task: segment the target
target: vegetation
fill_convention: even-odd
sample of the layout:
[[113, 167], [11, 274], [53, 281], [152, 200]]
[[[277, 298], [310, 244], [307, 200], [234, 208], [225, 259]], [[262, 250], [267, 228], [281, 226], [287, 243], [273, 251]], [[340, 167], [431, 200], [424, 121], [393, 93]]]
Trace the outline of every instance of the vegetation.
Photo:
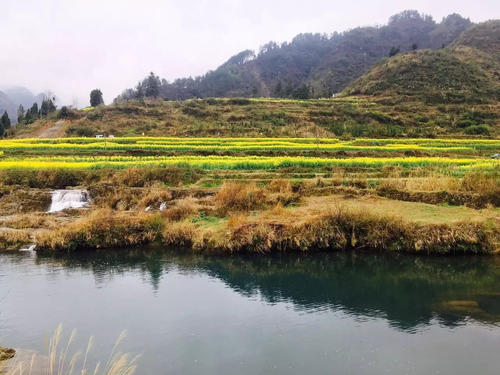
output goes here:
[[[380, 59], [389, 55], [412, 50], [416, 47], [437, 49], [449, 44], [471, 25], [470, 21], [456, 14], [450, 15], [437, 24], [430, 16], [420, 14], [416, 11], [408, 10], [391, 17], [387, 25], [379, 27], [360, 27], [342, 33], [324, 34], [299, 34], [290, 43], [286, 42], [279, 45], [275, 42], [270, 42], [261, 47], [258, 53], [247, 49], [237, 54], [215, 70], [197, 78], [180, 78], [171, 83], [161, 80], [153, 74], [143, 80], [133, 89], [127, 89], [115, 100], [119, 101], [149, 97], [158, 97], [170, 100], [184, 100], [189, 98], [224, 97], [243, 97], [270, 96], [303, 99], [311, 97], [327, 97], [339, 92]], [[152, 82], [155, 89], [152, 93], [148, 90]]]
[[[46, 188], [65, 188], [75, 186], [88, 189], [93, 202], [91, 211], [77, 211], [60, 216], [32, 216], [29, 220], [23, 215], [3, 220], [5, 248], [34, 241], [39, 249], [68, 250], [126, 247], [155, 243], [198, 250], [224, 252], [248, 251], [252, 252], [366, 249], [435, 253], [495, 253], [499, 251], [497, 213], [500, 202], [499, 172], [500, 162], [487, 156], [498, 147], [498, 140], [434, 139], [356, 139], [352, 140], [301, 138], [170, 138], [128, 137], [107, 140], [88, 138], [6, 140], [0, 143], [3, 155], [0, 159], [0, 179], [3, 185], [0, 208], [3, 215], [24, 212], [43, 212], [48, 205]], [[320, 152], [320, 156], [300, 156], [305, 152]], [[267, 150], [277, 156], [261, 156]]]
[[92, 107], [96, 107], [100, 105], [104, 104], [103, 95], [100, 89], [95, 89], [91, 91], [90, 96], [90, 104]]
[[344, 91], [345, 95], [362, 95], [414, 97], [427, 103], [473, 103], [498, 102], [500, 98], [500, 85], [498, 78], [500, 71], [500, 56], [497, 52], [500, 44], [496, 30], [500, 28], [500, 21], [490, 21], [472, 27], [465, 32], [447, 48], [437, 51], [427, 50], [410, 52], [380, 61], [370, 70]]
[[7, 112], [6, 110], [0, 118], [0, 137], [1, 137], [9, 130], [11, 126], [11, 122]]
[[[7, 363], [5, 375], [17, 375], [32, 374], [33, 370], [49, 375], [69, 375], [80, 371], [81, 374], [108, 375], [133, 375], [137, 368], [137, 363], [140, 356], [133, 357], [129, 354], [122, 353], [117, 350], [120, 344], [126, 336], [125, 331], [119, 336], [110, 354], [109, 359], [106, 363], [100, 363], [92, 364], [91, 356], [95, 343], [94, 337], [90, 337], [87, 346], [84, 350], [72, 353], [72, 346], [77, 334], [76, 330], [72, 331], [65, 344], [62, 343], [63, 337], [63, 330], [61, 324], [55, 331], [48, 342], [48, 352], [47, 356], [38, 356], [34, 354], [28, 360], [16, 360], [16, 358]], [[0, 362], [0, 370], [2, 370], [2, 366]]]
[[82, 110], [68, 110], [65, 115], [58, 111], [29, 125], [16, 127], [15, 137], [31, 138], [108, 135], [121, 136], [220, 137], [284, 137], [337, 138], [349, 139], [353, 137], [383, 138], [398, 137], [422, 138], [462, 137], [466, 135], [465, 128], [485, 124], [490, 126], [490, 134], [485, 137], [498, 137], [500, 126], [500, 102], [471, 105], [467, 103], [440, 104], [427, 104], [417, 98], [410, 100], [404, 97], [378, 97], [346, 97], [316, 100], [221, 98], [217, 99], [190, 100], [182, 102], [148, 101], [136, 101]]
[[1, 362], [12, 358], [15, 356], [15, 350], [13, 349], [11, 349], [0, 347], [0, 371], [1, 369]]

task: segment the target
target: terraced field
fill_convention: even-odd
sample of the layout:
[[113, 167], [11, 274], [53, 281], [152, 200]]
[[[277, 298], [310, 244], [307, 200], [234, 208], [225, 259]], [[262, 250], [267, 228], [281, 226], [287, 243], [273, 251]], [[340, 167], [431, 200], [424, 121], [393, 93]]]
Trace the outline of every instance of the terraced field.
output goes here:
[[113, 139], [93, 138], [24, 139], [0, 141], [0, 150], [2, 154], [0, 161], [0, 169], [50, 169], [54, 168], [81, 169], [121, 169], [133, 167], [164, 167], [168, 166], [189, 167], [207, 170], [269, 170], [294, 167], [313, 168], [331, 167], [350, 168], [381, 168], [385, 166], [399, 166], [405, 168], [420, 168], [431, 167], [444, 168], [458, 173], [470, 169], [494, 170], [499, 167], [500, 162], [488, 156], [500, 149], [500, 140], [426, 139], [359, 139], [347, 141], [328, 138], [217, 138], [126, 137]]

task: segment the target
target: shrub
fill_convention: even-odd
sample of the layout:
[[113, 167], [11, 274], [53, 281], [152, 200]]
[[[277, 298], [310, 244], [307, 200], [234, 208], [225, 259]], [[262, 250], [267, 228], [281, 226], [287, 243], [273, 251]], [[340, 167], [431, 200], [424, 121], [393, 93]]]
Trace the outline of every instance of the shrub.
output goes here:
[[198, 214], [198, 206], [195, 201], [192, 197], [186, 197], [188, 198], [181, 199], [172, 207], [169, 208], [162, 213], [162, 216], [172, 221], [179, 221], [194, 215]]
[[240, 183], [225, 183], [224, 184], [214, 198], [214, 201], [217, 209], [223, 212], [232, 211], [247, 211], [261, 207], [266, 204], [267, 196], [265, 191], [257, 186], [253, 183], [246, 184]]
[[470, 126], [466, 128], [464, 130], [466, 134], [475, 135], [490, 135], [491, 129], [490, 125], [485, 124], [481, 124], [483, 125], [476, 125]]

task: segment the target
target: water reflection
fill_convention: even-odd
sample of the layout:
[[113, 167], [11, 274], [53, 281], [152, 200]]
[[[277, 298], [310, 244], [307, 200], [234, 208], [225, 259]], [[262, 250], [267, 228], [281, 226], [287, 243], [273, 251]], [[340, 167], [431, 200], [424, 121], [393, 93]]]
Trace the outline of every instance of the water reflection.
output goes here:
[[[157, 290], [160, 286], [160, 280], [172, 269], [187, 273], [204, 273], [220, 280], [243, 296], [250, 297], [258, 296], [270, 304], [289, 301], [297, 310], [307, 312], [317, 310], [340, 310], [361, 319], [374, 317], [386, 319], [391, 326], [406, 332], [415, 332], [435, 322], [448, 327], [456, 327], [472, 319], [483, 324], [494, 325], [500, 323], [500, 259], [496, 257], [416, 257], [405, 255], [395, 255], [343, 253], [302, 254], [264, 256], [211, 256], [154, 250], [127, 250], [90, 253], [47, 255], [38, 255], [34, 261], [40, 265], [47, 265], [55, 272], [87, 271], [92, 273], [97, 284], [103, 286], [117, 275], [133, 272], [138, 273], [150, 282], [153, 289]], [[19, 254], [8, 258], [11, 263], [24, 262], [26, 255]]]

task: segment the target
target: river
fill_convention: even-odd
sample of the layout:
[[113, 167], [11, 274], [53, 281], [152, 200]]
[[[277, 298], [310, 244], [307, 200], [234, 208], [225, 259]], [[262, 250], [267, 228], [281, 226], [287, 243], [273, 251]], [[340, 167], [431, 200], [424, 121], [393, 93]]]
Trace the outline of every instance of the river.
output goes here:
[[0, 345], [46, 353], [46, 338], [61, 323], [67, 335], [75, 327], [78, 331], [76, 342], [71, 346], [84, 350], [89, 337], [94, 335], [96, 344], [89, 360], [105, 362], [117, 337], [126, 329], [127, 336], [120, 346], [121, 351], [142, 354], [136, 374], [451, 374], [500, 374], [500, 259], [496, 257], [422, 257], [368, 253], [319, 253], [264, 256], [208, 256], [178, 252], [142, 249], [55, 255], [36, 255], [32, 253], [0, 254]]

